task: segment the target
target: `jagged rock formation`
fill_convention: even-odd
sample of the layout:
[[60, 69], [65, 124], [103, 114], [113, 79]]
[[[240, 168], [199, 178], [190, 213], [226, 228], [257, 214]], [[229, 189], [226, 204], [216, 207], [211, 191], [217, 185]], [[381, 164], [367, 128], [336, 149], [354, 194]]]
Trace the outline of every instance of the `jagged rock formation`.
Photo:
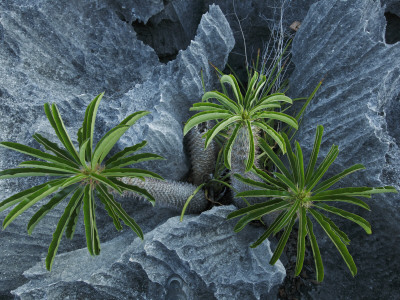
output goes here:
[[[230, 299], [268, 299], [277, 293], [275, 288], [284, 278], [285, 270], [280, 262], [272, 266], [267, 263], [272, 255], [268, 241], [255, 249], [248, 248], [248, 244], [262, 233], [262, 229], [249, 226], [237, 235], [232, 231], [235, 221], [226, 221], [226, 215], [236, 209], [232, 206], [220, 206], [208, 211], [198, 216], [186, 216], [183, 222], [179, 222], [179, 217], [172, 218], [145, 235], [144, 243], [137, 238], [133, 241], [125, 234], [103, 245], [103, 257], [90, 258], [84, 249], [78, 250], [60, 255], [56, 258], [51, 275], [45, 270], [42, 262], [24, 273], [31, 281], [12, 293], [19, 299], [58, 298], [112, 299]], [[125, 249], [120, 252], [114, 249]]]
[[[189, 107], [201, 97], [202, 91], [200, 72], [202, 68], [207, 89], [212, 89], [215, 79], [209, 61], [214, 61], [222, 68], [234, 43], [230, 28], [218, 6], [212, 6], [200, 23], [195, 39], [185, 51], [180, 52], [176, 60], [166, 65], [160, 64], [154, 50], [139, 41], [133, 28], [120, 19], [106, 0], [58, 1], [50, 5], [43, 1], [14, 1], [0, 2], [0, 75], [2, 79], [0, 87], [0, 141], [15, 141], [37, 147], [31, 137], [36, 131], [55, 141], [56, 137], [46, 119], [43, 109], [44, 102], [55, 102], [59, 107], [68, 131], [72, 136], [82, 124], [85, 106], [99, 93], [105, 90], [106, 94], [99, 108], [96, 126], [97, 138], [119, 122], [128, 114], [138, 110], [150, 110], [152, 115], [134, 125], [117, 146], [122, 148], [147, 139], [149, 145], [143, 150], [163, 155], [167, 160], [163, 163], [146, 166], [170, 179], [179, 179], [187, 173], [189, 168], [183, 148], [182, 123], [189, 115]], [[30, 238], [26, 232], [26, 224], [38, 206], [33, 207], [1, 233], [0, 268], [0, 298], [11, 298], [9, 291], [26, 282], [21, 273], [46, 254], [55, 226], [62, 213], [62, 205], [43, 219]], [[0, 200], [42, 181], [38, 179], [23, 179], [0, 181]], [[101, 241], [106, 241], [118, 235], [106, 213], [100, 208], [96, 211]], [[1, 148], [0, 170], [14, 167], [26, 157], [17, 153]], [[85, 246], [84, 232], [78, 230], [72, 242], [61, 241], [59, 253]], [[139, 221], [141, 214], [146, 215], [145, 211], [137, 211], [138, 206], [125, 207], [131, 201], [127, 200], [122, 204], [141, 226], [148, 226]], [[2, 220], [10, 209], [0, 213]], [[166, 210], [167, 215], [171, 216], [177, 213]], [[163, 218], [156, 216], [156, 220], [162, 222]]]
[[[400, 83], [400, 44], [385, 45], [385, 11], [378, 1], [340, 1], [322, 0], [312, 6], [294, 40], [292, 50], [295, 71], [292, 76], [290, 93], [293, 97], [308, 95], [324, 76], [325, 80], [315, 99], [311, 103], [305, 115], [296, 138], [302, 145], [305, 157], [309, 157], [316, 127], [319, 123], [325, 127], [321, 156], [327, 152], [333, 143], [340, 146], [341, 153], [330, 170], [330, 176], [356, 163], [364, 164], [367, 170], [353, 174], [343, 182], [341, 186], [373, 186], [392, 185], [399, 189], [400, 167], [399, 161], [400, 153], [400, 136], [398, 131]], [[321, 237], [321, 253], [324, 263], [326, 275], [324, 281], [313, 294], [314, 299], [353, 299], [364, 298], [395, 299], [400, 293], [400, 262], [397, 255], [400, 251], [400, 218], [399, 211], [400, 203], [398, 194], [376, 196], [367, 200], [372, 212], [365, 212], [353, 207], [353, 212], [358, 213], [372, 224], [372, 235], [368, 236], [359, 228], [350, 222], [335, 218], [342, 230], [346, 232], [352, 241], [349, 248], [358, 267], [358, 275], [353, 279], [330, 240]], [[324, 234], [316, 232], [317, 239]]]

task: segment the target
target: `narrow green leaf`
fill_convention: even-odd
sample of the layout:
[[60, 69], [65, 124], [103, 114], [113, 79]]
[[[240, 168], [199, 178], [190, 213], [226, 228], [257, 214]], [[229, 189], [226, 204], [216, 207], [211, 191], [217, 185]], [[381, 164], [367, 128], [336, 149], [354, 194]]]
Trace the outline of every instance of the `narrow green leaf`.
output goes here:
[[90, 197], [91, 203], [91, 215], [93, 227], [93, 251], [94, 255], [99, 255], [101, 250], [100, 243], [99, 234], [98, 236], [98, 231], [96, 223], [95, 210], [96, 208], [94, 195], [92, 190], [90, 186], [90, 193], [91, 191]]
[[26, 146], [22, 144], [10, 142], [0, 142], [0, 146], [14, 150], [28, 155], [34, 157], [48, 161], [53, 162], [75, 168], [77, 167], [77, 164], [72, 162], [69, 160], [58, 157], [41, 151], [37, 149]]
[[3, 227], [4, 229], [18, 216], [37, 202], [51, 194], [57, 191], [64, 183], [65, 179], [56, 180], [49, 182], [43, 187], [37, 190], [22, 200], [17, 206], [13, 208], [3, 221]]
[[290, 204], [284, 201], [278, 202], [274, 204], [275, 201], [269, 201], [267, 202], [272, 202], [270, 205], [260, 209], [254, 210], [249, 213], [245, 216], [242, 217], [238, 222], [234, 228], [234, 231], [237, 232], [241, 231], [250, 221], [256, 220], [263, 216], [272, 212], [281, 210], [287, 208]]
[[122, 226], [119, 220], [118, 216], [112, 207], [111, 207], [103, 196], [103, 192], [104, 190], [106, 194], [107, 192], [107, 198], [112, 198], [113, 200], [113, 195], [108, 193], [106, 188], [103, 187], [101, 191], [96, 186], [96, 190], [99, 198], [105, 207], [105, 208], [109, 215], [113, 220], [114, 225], [117, 230], [120, 231], [122, 230]]
[[46, 176], [67, 176], [71, 174], [70, 172], [54, 170], [47, 169], [41, 168], [17, 168], [15, 169], [8, 169], [0, 172], [0, 179], [16, 178], [21, 177]]
[[281, 105], [277, 103], [269, 103], [271, 104], [267, 104], [259, 105], [255, 106], [249, 113], [250, 116], [254, 114], [259, 111], [264, 110], [270, 110], [276, 108], [281, 108]]
[[295, 276], [299, 276], [303, 266], [303, 265], [305, 253], [305, 238], [307, 234], [306, 227], [307, 223], [306, 216], [306, 211], [304, 207], [300, 207], [299, 222], [299, 227], [297, 245], [297, 252], [296, 261]]
[[91, 255], [94, 255], [94, 230], [92, 206], [91, 201], [92, 201], [90, 185], [86, 185], [84, 190], [83, 203], [84, 220], [86, 237], [87, 245], [88, 250]]
[[249, 120], [246, 120], [248, 136], [249, 136], [249, 152], [248, 157], [246, 163], [245, 172], [246, 172], [250, 171], [254, 163], [255, 157], [255, 151], [254, 138], [250, 122]]
[[31, 235], [34, 229], [41, 219], [50, 211], [55, 207], [70, 194], [77, 189], [77, 186], [70, 186], [60, 191], [53, 197], [51, 199], [48, 203], [42, 206], [32, 217], [28, 223], [27, 228], [28, 234]]
[[272, 197], [289, 198], [293, 196], [288, 192], [286, 191], [277, 190], [251, 190], [247, 191], [244, 191], [237, 194], [235, 195], [238, 197]]
[[260, 188], [269, 190], [275, 188], [274, 186], [270, 185], [267, 184], [262, 182], [253, 180], [249, 178], [243, 177], [242, 175], [238, 174], [234, 174], [234, 177], [246, 184], [251, 186], [255, 186]]
[[8, 198], [4, 200], [0, 203], [0, 212], [11, 206], [15, 205], [16, 203], [20, 202], [30, 195], [37, 191], [38, 190], [44, 187], [48, 184], [52, 184], [59, 181], [59, 179], [51, 181], [50, 181], [46, 183], [35, 186], [31, 188], [27, 189]]
[[227, 110], [217, 110], [215, 111], [207, 111], [198, 113], [191, 117], [186, 123], [183, 130], [184, 130], [184, 135], [185, 135], [195, 126], [199, 124], [210, 120], [225, 119], [233, 116], [234, 115]]
[[235, 77], [232, 75], [223, 75], [220, 80], [221, 84], [227, 83], [231, 85], [232, 89], [237, 100], [239, 104], [243, 104], [243, 97], [240, 91], [240, 89]]
[[[119, 187], [122, 189], [120, 190], [126, 190], [131, 191], [139, 195], [144, 196], [147, 200], [151, 202], [154, 207], [155, 203], [155, 199], [154, 198], [147, 190], [134, 185], [130, 185], [126, 184], [119, 180], [113, 178], [109, 178], [109, 180]], [[144, 178], [143, 181], [145, 181]]]
[[269, 103], [278, 102], [284, 102], [289, 104], [293, 104], [293, 100], [282, 93], [275, 93], [264, 97], [260, 99], [259, 104], [260, 105], [264, 105]]
[[73, 159], [71, 155], [66, 151], [65, 150], [60, 148], [57, 144], [50, 141], [41, 135], [37, 133], [36, 132], [33, 136], [34, 139], [45, 147], [45, 149], [46, 149], [53, 152], [55, 155], [59, 157], [70, 161], [71, 163], [76, 164]]
[[67, 228], [66, 226], [65, 234], [68, 239], [72, 240], [76, 229], [76, 227], [80, 213], [82, 207], [83, 201], [82, 197], [81, 197], [77, 204], [75, 209], [73, 210], [67, 223]]
[[331, 196], [335, 195], [352, 196], [371, 197], [369, 196], [373, 194], [384, 193], [397, 193], [397, 191], [394, 187], [388, 186], [384, 186], [386, 187], [379, 187], [375, 188], [367, 187], [355, 187], [341, 188], [333, 190], [328, 190], [321, 192], [315, 194], [315, 196]]
[[255, 114], [254, 118], [265, 118], [282, 121], [283, 122], [289, 125], [297, 130], [298, 129], [298, 125], [296, 120], [292, 117], [286, 114], [277, 112], [267, 111], [266, 111], [259, 113]]
[[130, 115], [123, 120], [119, 125], [124, 125], [131, 126], [135, 123], [141, 118], [151, 113], [148, 111], [139, 111]]
[[296, 219], [296, 215], [293, 215], [291, 218], [289, 223], [285, 229], [284, 233], [280, 239], [272, 257], [269, 263], [272, 265], [274, 265], [277, 261], [281, 255], [289, 237], [291, 231]]
[[345, 245], [349, 245], [350, 244], [350, 240], [346, 234], [338, 228], [338, 226], [331, 220], [327, 217], [323, 215], [322, 215], [325, 221], [330, 225], [332, 230], [337, 234]]
[[287, 153], [287, 155], [292, 173], [291, 172], [294, 184], [295, 183], [299, 182], [299, 179], [297, 175], [297, 172], [295, 172], [296, 168], [296, 157], [293, 152], [291, 147], [290, 142], [287, 136], [284, 132], [281, 132], [281, 136], [282, 136], [285, 142]]
[[316, 279], [318, 282], [322, 282], [324, 277], [324, 269], [320, 252], [313, 230], [313, 225], [309, 217], [307, 215], [307, 233], [310, 241], [314, 259], [316, 274]]
[[91, 157], [91, 149], [93, 149], [93, 138], [95, 125], [95, 121], [98, 108], [101, 100], [104, 94], [104, 92], [98, 95], [93, 99], [88, 107], [87, 116], [85, 113], [85, 120], [84, 124], [86, 125], [86, 129], [84, 125], [83, 129], [85, 133], [83, 141], [84, 141], [89, 138], [90, 143], [88, 148], [87, 151], [85, 147], [85, 151], [89, 152], [87, 157]]
[[84, 181], [87, 177], [88, 178], [87, 176], [82, 174], [83, 175], [76, 175], [72, 177], [65, 179], [64, 183], [62, 184], [61, 188], [63, 188], [67, 186], [71, 185], [80, 181]]
[[223, 130], [228, 127], [229, 127], [229, 125], [233, 123], [241, 120], [241, 117], [239, 116], [232, 116], [216, 124], [212, 129], [208, 131], [205, 143], [205, 148], [207, 148], [211, 142], [214, 137], [222, 130]]
[[223, 106], [218, 104], [206, 102], [200, 102], [198, 103], [194, 103], [192, 107], [188, 110], [191, 111], [208, 111], [214, 109], [223, 110], [227, 108]]
[[79, 158], [82, 165], [86, 170], [88, 167], [86, 162], [87, 154], [86, 152], [88, 143], [90, 142], [90, 139], [86, 139], [88, 140], [84, 141], [80, 148], [79, 153]]
[[274, 176], [276, 177], [283, 183], [288, 187], [294, 192], [298, 192], [299, 190], [297, 186], [288, 178], [282, 174], [274, 172]]
[[109, 177], [150, 177], [159, 179], [163, 180], [163, 177], [153, 172], [145, 170], [133, 168], [110, 168], [112, 169], [107, 169], [102, 172], [102, 175]]
[[[52, 111], [50, 106], [49, 103], [45, 103], [44, 106], [44, 110], [47, 117], [57, 136], [61, 143], [63, 143], [63, 138], [60, 132], [54, 119]], [[68, 152], [68, 156], [71, 156], [72, 159], [74, 159], [72, 155]]]
[[93, 174], [89, 175], [98, 181], [113, 189], [117, 191], [121, 194], [122, 194], [122, 190], [116, 184], [106, 177], [98, 174], [92, 173]]
[[92, 166], [98, 163], [100, 164], [105, 158], [115, 144], [126, 131], [131, 126], [138, 120], [144, 116], [148, 115], [151, 112], [145, 111], [139, 111], [133, 114], [132, 114], [127, 117], [117, 126], [112, 129], [106, 133], [104, 137], [98, 142], [94, 151], [92, 159]]
[[245, 109], [249, 109], [250, 107], [250, 103], [249, 98], [250, 100], [251, 96], [254, 92], [254, 87], [257, 82], [258, 78], [258, 73], [256, 72], [255, 71], [253, 76], [249, 81], [245, 96], [243, 103], [243, 104], [245, 107]]
[[56, 104], [54, 102], [52, 105], [52, 112], [55, 123], [59, 132], [61, 136], [61, 141], [65, 147], [71, 155], [76, 161], [77, 162], [79, 162], [79, 157], [77, 152], [67, 132]]
[[314, 201], [318, 202], [321, 201], [323, 202], [328, 201], [326, 202], [333, 201], [344, 202], [354, 204], [364, 208], [365, 209], [370, 210], [369, 206], [363, 201], [357, 198], [349, 196], [337, 195], [327, 196], [323, 196], [315, 195], [317, 196], [312, 196], [310, 197], [310, 201]]
[[[240, 114], [240, 109], [238, 104], [237, 104], [225, 95], [217, 91], [213, 91], [211, 92], [207, 92], [203, 95], [202, 100], [202, 101], [206, 101], [211, 98], [214, 98], [218, 100], [224, 107], [223, 109], [227, 109], [231, 111], [236, 114]], [[212, 107], [216, 107], [214, 106], [209, 106]], [[205, 104], [204, 102], [201, 104]]]
[[320, 213], [310, 208], [308, 210], [324, 230], [331, 240], [333, 242], [343, 258], [352, 274], [354, 277], [357, 273], [357, 269], [352, 257], [348, 251], [347, 247], [346, 246], [336, 234], [332, 229], [328, 222], [326, 222]]
[[323, 191], [327, 189], [337, 182], [341, 180], [341, 179], [354, 172], [366, 168], [361, 164], [356, 164], [351, 167], [336, 175], [322, 182], [317, 185], [313, 192], [316, 193], [322, 192]]
[[185, 202], [184, 206], [181, 212], [180, 220], [182, 223], [184, 215], [187, 208], [194, 196], [204, 187], [205, 183], [203, 183], [199, 185], [194, 191], [187, 199]]
[[224, 148], [224, 163], [227, 169], [231, 169], [231, 155], [234, 142], [237, 136], [238, 132], [241, 127], [239, 123], [237, 124], [236, 124], [234, 129], [229, 139]]
[[256, 248], [258, 246], [266, 239], [272, 234], [278, 224], [282, 219], [284, 216], [286, 212], [287, 211], [282, 211], [274, 221], [268, 228], [261, 237], [257, 239], [257, 241], [253, 243], [250, 247], [252, 248]]
[[287, 186], [274, 178], [273, 178], [265, 172], [253, 166], [252, 170], [250, 170], [264, 181], [276, 187], [276, 188], [280, 188], [285, 190], [287, 187]]
[[316, 185], [326, 172], [330, 166], [335, 160], [337, 157], [339, 152], [338, 147], [338, 146], [333, 145], [330, 150], [329, 152], [315, 172], [312, 176], [307, 185], [307, 191], [311, 191], [314, 187]]
[[26, 161], [19, 164], [19, 167], [29, 167], [42, 169], [46, 169], [50, 170], [59, 171], [63, 173], [70, 173], [74, 174], [81, 171], [77, 168], [73, 168], [68, 166], [55, 163], [51, 163], [40, 161]]
[[297, 215], [296, 214], [300, 206], [301, 200], [299, 199], [297, 199], [290, 209], [288, 209], [286, 213], [282, 219], [277, 225], [274, 231], [274, 235], [275, 234], [281, 230], [291, 219], [293, 217], [297, 217]]
[[287, 178], [292, 179], [292, 176], [288, 170], [284, 165], [283, 163], [274, 152], [270, 147], [263, 139], [259, 139], [259, 145], [262, 150], [265, 151], [268, 156], [275, 165]]
[[119, 139], [127, 130], [130, 127], [127, 125], [118, 125], [106, 133], [100, 140], [97, 144], [94, 151], [93, 152], [91, 162], [92, 167], [93, 169], [96, 164], [101, 164], [102, 160], [101, 158], [107, 154]]
[[155, 154], [149, 153], [142, 153], [137, 155], [121, 158], [117, 160], [116, 160], [108, 165], [106, 166], [109, 168], [123, 167], [129, 165], [151, 160], [163, 160], [165, 159], [161, 156]]
[[283, 208], [284, 206], [289, 203], [285, 201], [280, 199], [272, 199], [265, 202], [261, 203], [254, 204], [237, 210], [229, 214], [228, 213], [227, 219], [231, 219], [246, 214], [262, 209], [263, 209], [272, 205], [281, 204]]
[[360, 226], [365, 230], [367, 234], [371, 234], [372, 232], [370, 223], [363, 218], [357, 215], [338, 208], [326, 205], [327, 204], [318, 203], [313, 205], [316, 207], [332, 213], [340, 216], [354, 222]]
[[82, 196], [83, 188], [79, 188], [74, 194], [71, 198], [66, 208], [57, 225], [57, 227], [53, 235], [52, 241], [49, 247], [48, 254], [46, 258], [46, 266], [47, 270], [51, 271], [55, 256], [57, 252], [58, 248], [60, 242], [66, 225], [72, 213], [73, 212]]
[[145, 140], [140, 143], [133, 145], [135, 146], [127, 147], [121, 151], [115, 154], [110, 158], [106, 161], [106, 166], [117, 160], [125, 157], [141, 149], [145, 146], [147, 145], [147, 140], [146, 142]]
[[269, 135], [277, 144], [281, 150], [283, 154], [286, 153], [286, 147], [285, 142], [281, 135], [277, 132], [270, 126], [263, 122], [254, 121], [252, 124], [257, 127], [261, 129]]
[[304, 168], [303, 155], [301, 148], [298, 142], [296, 142], [296, 166], [297, 176], [299, 180], [299, 189], [302, 190], [303, 190], [305, 182]]
[[143, 240], [144, 236], [142, 231], [138, 225], [136, 223], [133, 218], [132, 218], [122, 209], [121, 205], [112, 198], [107, 196], [107, 195], [101, 186], [97, 187], [102, 193], [105, 201], [107, 201], [108, 205], [112, 208], [122, 221], [128, 226]]
[[312, 176], [314, 171], [315, 165], [316, 164], [319, 152], [322, 139], [323, 131], [324, 129], [322, 125], [317, 126], [317, 127], [313, 148], [308, 165], [307, 166], [305, 177], [306, 177], [306, 183], [307, 185]]

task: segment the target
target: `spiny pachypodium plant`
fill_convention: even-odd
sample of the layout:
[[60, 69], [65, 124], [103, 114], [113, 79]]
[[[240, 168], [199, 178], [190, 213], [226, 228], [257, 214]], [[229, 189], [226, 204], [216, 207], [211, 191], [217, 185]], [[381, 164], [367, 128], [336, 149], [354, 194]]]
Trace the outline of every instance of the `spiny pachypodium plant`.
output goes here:
[[37, 133], [32, 137], [53, 155], [22, 144], [10, 142], [1, 142], [0, 146], [20, 152], [44, 161], [27, 161], [20, 163], [19, 168], [5, 170], [0, 172], [0, 179], [33, 176], [53, 176], [58, 178], [33, 187], [9, 197], [0, 203], [0, 212], [11, 206], [16, 205], [5, 218], [3, 224], [3, 229], [7, 227], [13, 220], [37, 202], [50, 195], [56, 193], [47, 204], [43, 205], [33, 216], [28, 223], [27, 229], [30, 234], [41, 219], [52, 209], [66, 198], [70, 197], [68, 204], [58, 223], [51, 242], [46, 259], [46, 268], [50, 271], [62, 236], [65, 230], [68, 238], [72, 239], [74, 234], [79, 214], [83, 203], [84, 222], [88, 252], [92, 255], [100, 255], [100, 244], [95, 215], [95, 195], [100, 199], [111, 218], [117, 230], [122, 230], [120, 219], [134, 231], [143, 240], [143, 232], [133, 219], [125, 211], [108, 190], [114, 190], [121, 194], [125, 191], [132, 191], [145, 197], [154, 204], [154, 198], [145, 189], [118, 181], [117, 177], [129, 177], [138, 178], [151, 177], [162, 179], [162, 177], [152, 172], [140, 169], [125, 167], [139, 162], [163, 158], [157, 154], [146, 153], [131, 155], [146, 145], [146, 141], [124, 149], [106, 160], [106, 156], [124, 133], [139, 119], [150, 113], [146, 111], [140, 111], [126, 117], [120, 124], [109, 131], [102, 137], [93, 150], [93, 137], [97, 110], [104, 93], [97, 96], [87, 107], [82, 127], [78, 130], [78, 138], [79, 150], [75, 148], [67, 132], [56, 104], [44, 104], [44, 110], [49, 121], [60, 141], [64, 145], [64, 149]]
[[[245, 168], [246, 172], [252, 168], [255, 158], [255, 130], [262, 130], [275, 141], [284, 154], [286, 152], [285, 143], [281, 135], [271, 126], [271, 122], [275, 120], [281, 121], [297, 129], [298, 127], [297, 121], [289, 115], [273, 110], [281, 108], [281, 103], [292, 104], [293, 100], [281, 93], [268, 95], [269, 89], [262, 94], [263, 88], [267, 81], [266, 75], [259, 76], [257, 72], [254, 72], [244, 96], [242, 95], [237, 81], [233, 75], [225, 75], [221, 76], [220, 80], [224, 93], [216, 91], [206, 92], [202, 98], [202, 102], [196, 103], [189, 109], [192, 111], [200, 111], [188, 120], [184, 127], [184, 136], [188, 133], [190, 129], [200, 123], [212, 120], [216, 120], [216, 125], [205, 134], [205, 148], [207, 148], [216, 135], [222, 131], [228, 131], [230, 127], [234, 127], [225, 146], [224, 155], [224, 161], [225, 165], [229, 170], [231, 167], [231, 155], [233, 145], [238, 134], [241, 129], [247, 130], [249, 141], [249, 152]], [[229, 99], [229, 94], [224, 85], [227, 82], [231, 87], [235, 100]], [[208, 102], [209, 99], [216, 99], [220, 104]]]
[[241, 230], [251, 221], [273, 212], [281, 212], [265, 233], [250, 247], [255, 248], [271, 235], [285, 229], [283, 234], [269, 263], [274, 265], [281, 255], [286, 244], [295, 222], [298, 220], [297, 254], [295, 276], [299, 275], [302, 269], [306, 246], [305, 239], [308, 235], [314, 257], [317, 281], [323, 281], [324, 271], [319, 249], [313, 229], [313, 224], [309, 216], [313, 217], [322, 228], [337, 248], [354, 277], [357, 272], [357, 268], [346, 246], [350, 243], [348, 236], [329, 218], [323, 212], [329, 212], [354, 222], [363, 228], [367, 234], [371, 234], [371, 226], [366, 220], [357, 215], [327, 204], [335, 201], [353, 204], [369, 210], [369, 206], [357, 197], [371, 198], [371, 194], [397, 192], [392, 186], [374, 188], [368, 187], [350, 187], [328, 190], [333, 185], [346, 176], [358, 170], [364, 169], [363, 165], [357, 164], [330, 178], [319, 182], [339, 154], [338, 146], [333, 145], [327, 155], [319, 166], [315, 168], [322, 138], [323, 126], [318, 126], [314, 144], [310, 159], [305, 169], [302, 151], [298, 142], [295, 143], [295, 152], [291, 148], [287, 136], [283, 134], [286, 143], [289, 165], [288, 169], [264, 140], [260, 140], [260, 145], [280, 172], [273, 172], [272, 176], [256, 168], [251, 169], [263, 182], [255, 181], [236, 174], [236, 178], [259, 189], [246, 191], [237, 194], [238, 197], [261, 197], [274, 198], [266, 202], [253, 205], [238, 210], [228, 215], [228, 219], [241, 217], [234, 229], [237, 232]]

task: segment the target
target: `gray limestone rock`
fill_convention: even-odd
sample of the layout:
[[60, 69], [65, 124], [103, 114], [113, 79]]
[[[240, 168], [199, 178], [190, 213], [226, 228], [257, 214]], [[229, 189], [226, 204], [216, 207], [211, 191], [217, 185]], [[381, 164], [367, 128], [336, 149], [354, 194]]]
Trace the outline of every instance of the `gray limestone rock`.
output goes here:
[[[320, 124], [325, 127], [321, 155], [326, 154], [332, 144], [340, 145], [340, 155], [329, 171], [330, 176], [356, 163], [364, 164], [367, 170], [352, 174], [341, 183], [341, 187], [350, 186], [377, 186], [392, 185], [399, 189], [400, 163], [400, 138], [398, 127], [400, 112], [400, 44], [385, 45], [385, 23], [384, 10], [378, 1], [340, 1], [322, 0], [312, 6], [293, 42], [292, 52], [295, 71], [290, 78], [291, 84], [290, 95], [294, 97], [309, 95], [320, 80], [325, 77], [323, 84], [315, 98], [311, 103], [305, 115], [296, 138], [302, 145], [305, 157], [309, 157], [316, 128]], [[321, 230], [316, 233], [321, 245], [321, 253], [325, 268], [325, 280], [312, 294], [315, 299], [395, 299], [400, 293], [400, 261], [397, 254], [400, 253], [400, 205], [399, 196], [395, 194], [374, 196], [366, 201], [371, 206], [371, 212], [366, 212], [354, 207], [344, 206], [367, 219], [372, 224], [372, 235], [368, 235], [354, 223], [333, 217], [342, 230], [347, 233], [352, 241], [349, 250], [353, 256], [358, 269], [358, 274], [354, 279], [334, 246]]]
[[[90, 258], [84, 249], [58, 255], [51, 273], [46, 272], [42, 262], [24, 273], [30, 282], [12, 292], [19, 299], [33, 299], [58, 297], [64, 299], [68, 297], [73, 298], [79, 296], [88, 299], [248, 299], [266, 299], [276, 293], [276, 286], [281, 283], [285, 275], [285, 269], [279, 261], [273, 266], [267, 264], [272, 254], [268, 241], [253, 250], [248, 245], [259, 236], [263, 230], [249, 225], [238, 234], [233, 232], [234, 220], [226, 221], [226, 215], [236, 209], [232, 206], [216, 207], [198, 216], [188, 215], [181, 223], [178, 217], [171, 218], [164, 223], [145, 235], [144, 242], [137, 238], [133, 241], [125, 234], [106, 243], [103, 248], [103, 257]], [[125, 249], [120, 252], [114, 249]]]
[[[18, 142], [35, 147], [39, 147], [31, 137], [36, 131], [53, 141], [57, 140], [44, 114], [43, 107], [44, 102], [57, 103], [68, 131], [75, 141], [76, 132], [82, 123], [86, 106], [99, 92], [106, 92], [98, 111], [95, 140], [101, 136], [129, 114], [139, 110], [150, 110], [152, 114], [141, 120], [128, 131], [118, 145], [119, 149], [147, 139], [148, 143], [144, 151], [161, 154], [168, 159], [164, 163], [143, 166], [161, 174], [170, 179], [180, 179], [188, 170], [188, 163], [183, 149], [182, 124], [188, 117], [188, 110], [192, 103], [198, 101], [202, 93], [200, 70], [203, 69], [205, 84], [209, 90], [215, 79], [208, 61], [215, 61], [222, 69], [234, 42], [228, 23], [218, 7], [212, 6], [199, 25], [196, 37], [185, 51], [180, 52], [176, 60], [166, 65], [161, 65], [153, 49], [137, 39], [136, 33], [131, 26], [121, 21], [108, 1], [59, 1], [50, 5], [45, 1], [28, 1], [17, 0], [0, 2], [0, 66], [0, 140]], [[27, 236], [26, 226], [29, 219], [39, 206], [35, 205], [12, 223], [6, 230], [0, 233], [0, 297], [10, 297], [9, 291], [26, 282], [21, 273], [45, 255], [58, 219], [62, 213], [62, 205], [49, 214], [36, 229], [32, 237]], [[4, 199], [35, 184], [39, 184], [42, 179], [21, 179], [0, 181], [0, 200]], [[101, 208], [97, 212], [100, 237], [105, 242], [118, 235], [106, 213]], [[17, 166], [19, 162], [30, 158], [1, 147], [0, 152], [0, 170]], [[60, 246], [59, 253], [85, 246], [84, 232], [78, 230], [72, 242], [63, 241]], [[136, 206], [129, 207], [129, 199], [122, 204], [130, 214], [139, 219], [138, 215], [149, 215]], [[3, 220], [9, 209], [0, 213]], [[167, 211], [165, 217], [175, 214]]]

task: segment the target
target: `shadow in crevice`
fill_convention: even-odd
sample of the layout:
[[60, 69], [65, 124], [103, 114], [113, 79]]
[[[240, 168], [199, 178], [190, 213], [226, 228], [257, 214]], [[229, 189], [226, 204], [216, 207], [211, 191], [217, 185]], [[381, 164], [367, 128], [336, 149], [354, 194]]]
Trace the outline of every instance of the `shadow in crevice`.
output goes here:
[[385, 12], [385, 16], [387, 25], [386, 24], [385, 40], [387, 44], [394, 44], [400, 41], [400, 17], [397, 15], [393, 13], [389, 12]]
[[206, 11], [202, 1], [193, 1], [183, 2], [171, 1], [167, 3], [166, 0], [164, 9], [159, 13], [151, 17], [146, 24], [138, 20], [133, 21], [131, 24], [137, 34], [137, 38], [154, 49], [159, 58], [160, 62], [167, 63], [175, 59], [180, 50], [186, 49], [194, 38], [202, 16]]

